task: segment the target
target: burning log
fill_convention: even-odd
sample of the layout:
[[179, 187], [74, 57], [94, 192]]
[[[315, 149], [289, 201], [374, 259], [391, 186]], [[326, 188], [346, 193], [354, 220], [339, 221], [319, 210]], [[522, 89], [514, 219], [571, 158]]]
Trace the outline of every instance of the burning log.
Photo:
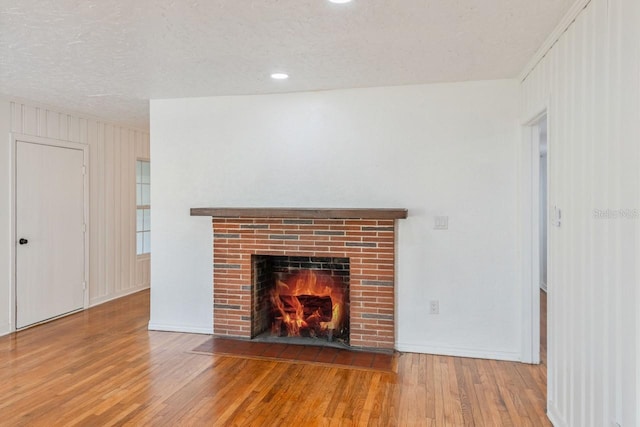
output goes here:
[[341, 328], [343, 316], [343, 291], [334, 284], [333, 278], [324, 275], [320, 277], [313, 271], [305, 270], [284, 281], [276, 279], [276, 286], [269, 292], [273, 310], [272, 334], [280, 336], [326, 336], [331, 342], [335, 330]]
[[278, 299], [280, 303], [275, 305], [277, 308], [272, 329], [273, 333], [280, 335], [284, 332], [282, 327], [286, 327], [286, 332], [288, 336], [302, 335], [319, 336], [327, 329], [326, 324], [330, 322], [333, 310], [332, 299], [327, 296], [322, 297], [309, 295], [292, 296], [288, 295], [273, 296]]
[[310, 295], [299, 295], [297, 298], [303, 307], [303, 315], [305, 319], [309, 318], [315, 314], [317, 314], [322, 318], [318, 321], [331, 321], [332, 308], [333, 304], [331, 298], [327, 296], [322, 297]]

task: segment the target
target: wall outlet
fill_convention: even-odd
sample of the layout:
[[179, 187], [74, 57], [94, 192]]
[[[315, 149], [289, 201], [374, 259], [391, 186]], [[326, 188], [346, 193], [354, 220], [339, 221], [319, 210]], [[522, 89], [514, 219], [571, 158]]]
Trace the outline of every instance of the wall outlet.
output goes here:
[[432, 314], [439, 314], [439, 301], [435, 300], [434, 301], [430, 301], [429, 309], [429, 313]]

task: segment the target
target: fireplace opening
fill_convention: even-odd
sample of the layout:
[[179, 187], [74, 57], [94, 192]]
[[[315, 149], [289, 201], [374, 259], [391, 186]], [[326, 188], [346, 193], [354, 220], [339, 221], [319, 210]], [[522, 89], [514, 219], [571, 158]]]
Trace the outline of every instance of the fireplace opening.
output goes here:
[[252, 294], [252, 337], [269, 341], [312, 342], [319, 344], [328, 343], [349, 344], [349, 258], [282, 256], [252, 255], [252, 262]]

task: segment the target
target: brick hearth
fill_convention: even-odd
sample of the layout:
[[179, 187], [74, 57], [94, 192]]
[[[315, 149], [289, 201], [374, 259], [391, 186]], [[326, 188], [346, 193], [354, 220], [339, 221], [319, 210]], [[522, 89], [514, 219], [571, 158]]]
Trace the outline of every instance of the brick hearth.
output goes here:
[[[390, 349], [394, 347], [394, 334], [395, 218], [406, 218], [406, 210], [378, 210], [381, 217], [391, 219], [369, 219], [376, 210], [367, 210], [366, 218], [318, 218], [303, 209], [298, 214], [288, 211], [259, 211], [246, 209], [246, 215], [253, 214], [257, 217], [243, 217], [236, 208], [232, 213], [241, 217], [224, 218], [224, 210], [192, 210], [192, 215], [213, 215], [214, 311], [214, 335], [251, 338], [252, 292], [252, 255], [276, 255], [350, 258], [350, 345], [354, 347]], [[354, 216], [354, 210], [346, 211], [342, 215]], [[341, 216], [332, 210], [330, 216]], [[279, 213], [284, 217], [269, 217]]]

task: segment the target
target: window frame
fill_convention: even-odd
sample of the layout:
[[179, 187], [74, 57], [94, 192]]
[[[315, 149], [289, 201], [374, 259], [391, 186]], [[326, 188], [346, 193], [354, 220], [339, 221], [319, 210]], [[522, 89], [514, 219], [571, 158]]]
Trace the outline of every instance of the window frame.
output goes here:
[[[138, 259], [143, 258], [148, 258], [152, 255], [150, 251], [139, 253], [138, 240], [138, 235], [142, 233], [149, 233], [149, 237], [150, 239], [151, 230], [150, 223], [148, 227], [145, 227], [143, 219], [143, 223], [142, 230], [138, 230], [138, 215], [139, 211], [143, 211], [143, 218], [145, 210], [149, 211], [149, 216], [150, 218], [151, 205], [149, 199], [149, 204], [138, 204], [139, 198], [143, 197], [139, 193], [139, 185], [145, 184], [149, 185], [149, 190], [151, 185], [150, 172], [150, 159], [141, 157], [136, 159], [135, 164], [135, 183], [136, 205], [136, 221], [135, 236], [136, 256]], [[143, 179], [139, 179], [138, 170], [138, 162], [149, 163], [149, 182], [145, 183]], [[143, 250], [145, 249], [143, 240]]]

